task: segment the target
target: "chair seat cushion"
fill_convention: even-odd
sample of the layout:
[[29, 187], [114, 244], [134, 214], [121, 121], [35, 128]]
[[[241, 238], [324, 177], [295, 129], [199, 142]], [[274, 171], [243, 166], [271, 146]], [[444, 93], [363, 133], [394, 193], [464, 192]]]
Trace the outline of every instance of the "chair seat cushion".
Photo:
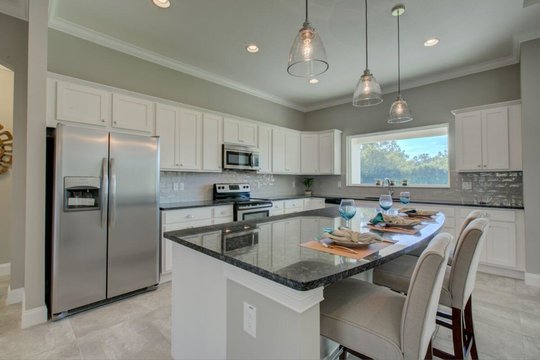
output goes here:
[[353, 279], [347, 279], [328, 286], [324, 291], [325, 300], [320, 304], [321, 326], [321, 335], [331, 339], [350, 349], [372, 358], [383, 359], [402, 359], [400, 332], [402, 313], [406, 297], [391, 290], [362, 281]]
[[404, 255], [375, 268], [373, 274], [373, 282], [378, 285], [386, 286], [396, 291], [406, 294], [408, 290], [410, 281], [415, 267], [418, 260], [418, 257], [410, 255]]

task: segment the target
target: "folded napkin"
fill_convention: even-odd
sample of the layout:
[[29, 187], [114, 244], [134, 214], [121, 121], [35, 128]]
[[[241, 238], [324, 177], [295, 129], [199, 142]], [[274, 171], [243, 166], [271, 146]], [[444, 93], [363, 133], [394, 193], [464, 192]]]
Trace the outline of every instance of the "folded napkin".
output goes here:
[[438, 211], [417, 209], [409, 207], [404, 207], [397, 210], [401, 213], [404, 213], [410, 216], [431, 216], [435, 215], [439, 212]]
[[378, 213], [374, 218], [370, 220], [370, 224], [375, 225], [379, 223], [384, 223], [390, 225], [411, 226], [415, 225], [419, 223], [420, 222], [416, 220], [412, 220], [402, 216], [385, 215], [381, 213]]
[[327, 238], [335, 242], [344, 243], [350, 242], [355, 243], [373, 243], [379, 241], [383, 241], [382, 237], [376, 234], [372, 233], [362, 233], [358, 232], [345, 228], [341, 228], [330, 232], [325, 232], [322, 236], [322, 238]]
[[382, 222], [383, 223], [385, 222], [383, 214], [380, 212], [378, 212], [375, 217], [370, 220], [369, 222], [374, 225], [375, 225]]

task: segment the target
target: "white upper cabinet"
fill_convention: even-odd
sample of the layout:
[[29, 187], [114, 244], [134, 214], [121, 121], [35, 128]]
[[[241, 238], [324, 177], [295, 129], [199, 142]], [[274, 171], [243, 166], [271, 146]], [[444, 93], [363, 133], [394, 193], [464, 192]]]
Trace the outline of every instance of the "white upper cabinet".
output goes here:
[[300, 135], [297, 131], [280, 128], [274, 128], [272, 132], [272, 170], [274, 173], [291, 174], [298, 174], [300, 171]]
[[258, 138], [259, 158], [259, 162], [260, 168], [259, 173], [272, 173], [272, 165], [271, 161], [272, 155], [272, 128], [268, 126], [260, 125], [258, 127]]
[[153, 107], [154, 103], [146, 100], [121, 94], [113, 94], [112, 119], [112, 127], [115, 128], [139, 131], [151, 133], [153, 129], [154, 117]]
[[522, 170], [521, 155], [521, 122], [520, 105], [503, 106], [499, 105], [470, 111], [455, 111], [455, 120], [456, 170], [461, 171], [487, 171], [510, 170]]
[[61, 121], [67, 121], [102, 126], [108, 126], [110, 123], [110, 103], [111, 93], [106, 91], [82, 85], [70, 83], [62, 81], [57, 81], [56, 112], [56, 120]]
[[337, 175], [341, 174], [341, 131], [337, 130], [332, 130], [321, 132], [306, 132], [301, 134], [301, 173], [306, 175], [329, 174]]
[[319, 174], [319, 133], [303, 133], [301, 136], [301, 174]]
[[223, 125], [223, 119], [221, 116], [207, 113], [203, 113], [203, 125], [202, 154], [203, 156], [202, 169], [206, 171], [219, 172], [222, 170], [222, 151], [223, 137], [222, 133]]
[[224, 143], [240, 145], [247, 146], [257, 146], [257, 139], [258, 135], [257, 130], [257, 124], [249, 122], [236, 119], [226, 118], [225, 117], [224, 122], [223, 139]]
[[177, 157], [178, 150], [177, 148], [178, 142], [176, 136], [178, 132], [177, 128], [180, 115], [180, 108], [161, 104], [156, 104], [156, 135], [160, 137], [160, 169], [174, 169], [178, 167], [179, 163]]
[[178, 142], [178, 155], [179, 169], [184, 170], [202, 170], [202, 142], [203, 138], [202, 133], [202, 114], [201, 112], [188, 109], [181, 109], [177, 136]]

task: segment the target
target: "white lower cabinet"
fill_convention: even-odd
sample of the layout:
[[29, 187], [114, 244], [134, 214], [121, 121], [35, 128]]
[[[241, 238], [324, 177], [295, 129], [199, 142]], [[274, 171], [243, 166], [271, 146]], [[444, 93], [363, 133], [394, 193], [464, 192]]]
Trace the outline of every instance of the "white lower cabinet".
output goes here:
[[303, 209], [306, 210], [313, 210], [323, 208], [325, 207], [325, 199], [323, 198], [305, 198], [304, 200]]

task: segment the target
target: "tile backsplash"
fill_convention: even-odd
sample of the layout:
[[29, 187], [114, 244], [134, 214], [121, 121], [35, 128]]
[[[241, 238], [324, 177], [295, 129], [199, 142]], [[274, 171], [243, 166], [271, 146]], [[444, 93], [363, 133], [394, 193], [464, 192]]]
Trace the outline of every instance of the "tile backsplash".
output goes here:
[[282, 195], [294, 195], [302, 193], [304, 189], [302, 182], [303, 176], [260, 174], [244, 172], [202, 173], [188, 172], [161, 172], [160, 189], [160, 199], [161, 203], [167, 203], [183, 201], [189, 201], [212, 200], [213, 183], [241, 183], [243, 182], [251, 184], [251, 192], [253, 197], [260, 197]]

